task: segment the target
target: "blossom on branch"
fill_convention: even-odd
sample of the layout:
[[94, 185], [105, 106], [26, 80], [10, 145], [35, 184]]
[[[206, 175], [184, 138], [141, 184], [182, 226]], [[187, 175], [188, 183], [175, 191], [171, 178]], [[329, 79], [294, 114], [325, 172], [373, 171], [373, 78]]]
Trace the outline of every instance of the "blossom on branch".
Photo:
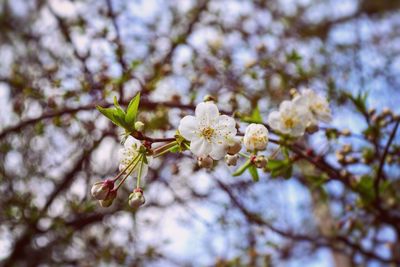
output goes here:
[[279, 111], [274, 111], [269, 114], [268, 121], [269, 124], [273, 129], [285, 134], [295, 137], [299, 137], [304, 135], [305, 130], [309, 123], [311, 119], [311, 114], [308, 109], [308, 106], [301, 105], [297, 105], [291, 101], [284, 101], [280, 104]]
[[332, 119], [331, 111], [327, 99], [317, 94], [311, 89], [305, 89], [298, 95], [293, 99], [293, 104], [298, 106], [302, 106], [306, 108], [310, 111], [312, 115], [310, 118], [310, 125], [316, 125], [318, 121], [326, 122], [330, 122]]
[[249, 151], [260, 150], [258, 151], [265, 150], [268, 143], [268, 129], [264, 126], [265, 125], [252, 123], [246, 129], [244, 137], [244, 144], [247, 150]]
[[213, 102], [209, 101], [198, 104], [195, 111], [195, 116], [186, 116], [180, 121], [179, 128], [180, 134], [186, 139], [190, 141], [190, 149], [192, 153], [199, 157], [205, 157], [210, 156], [213, 160], [218, 160], [224, 157], [227, 152], [227, 148], [230, 144], [229, 141], [237, 134], [236, 123], [234, 119], [226, 115], [220, 115], [218, 108]]
[[[138, 140], [131, 136], [128, 136], [124, 144], [124, 148], [120, 149], [120, 163], [119, 167], [120, 171], [121, 171], [127, 168], [125, 172], [127, 175], [129, 172], [132, 177], [138, 174], [140, 168], [142, 168], [142, 177], [146, 177], [148, 170], [148, 166], [145, 162], [137, 164], [131, 162], [136, 160], [140, 160], [141, 154], [140, 156], [141, 151], [142, 143]], [[150, 156], [146, 156], [148, 164], [152, 159]], [[127, 166], [130, 165], [130, 167]]]

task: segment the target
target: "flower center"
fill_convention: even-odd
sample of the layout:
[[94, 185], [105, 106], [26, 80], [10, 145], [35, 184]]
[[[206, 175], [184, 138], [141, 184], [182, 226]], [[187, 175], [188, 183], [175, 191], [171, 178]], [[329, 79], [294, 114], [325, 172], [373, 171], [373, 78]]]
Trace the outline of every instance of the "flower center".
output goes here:
[[210, 140], [214, 132], [214, 129], [213, 129], [209, 127], [204, 127], [206, 128], [203, 128], [201, 132], [202, 136], [208, 140]]
[[315, 103], [312, 107], [312, 109], [314, 112], [321, 111], [325, 108], [324, 107], [323, 103], [319, 102]]
[[291, 118], [289, 117], [284, 119], [284, 124], [286, 128], [288, 128], [292, 129], [294, 127], [295, 123], [295, 121]]

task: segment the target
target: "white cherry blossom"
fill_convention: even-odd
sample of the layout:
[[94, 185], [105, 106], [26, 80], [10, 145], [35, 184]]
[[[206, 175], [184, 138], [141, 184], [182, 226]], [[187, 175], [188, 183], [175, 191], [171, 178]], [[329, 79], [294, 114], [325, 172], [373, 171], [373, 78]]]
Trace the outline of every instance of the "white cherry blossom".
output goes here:
[[310, 123], [315, 125], [318, 121], [327, 122], [331, 122], [332, 118], [331, 112], [328, 101], [320, 95], [316, 94], [313, 90], [309, 89], [305, 89], [298, 95], [292, 100], [295, 105], [302, 106], [309, 109], [312, 115]]
[[265, 150], [268, 143], [268, 129], [264, 126], [265, 125], [252, 123], [246, 129], [244, 137], [244, 144], [247, 150], [251, 151], [256, 150]]
[[[119, 168], [121, 172], [125, 168], [130, 164], [132, 165], [127, 169], [125, 173], [128, 173], [132, 171], [131, 176], [136, 176], [138, 173], [140, 167], [142, 166], [142, 177], [146, 177], [148, 170], [148, 165], [144, 163], [142, 164], [141, 165], [140, 161], [135, 167], [135, 163], [132, 164], [131, 164], [133, 160], [139, 155], [139, 151], [142, 145], [140, 141], [131, 136], [128, 136], [124, 144], [124, 148], [121, 149], [119, 155], [120, 153], [120, 163]], [[147, 156], [147, 160], [149, 164], [150, 163], [153, 157]]]
[[213, 160], [218, 160], [222, 158], [226, 155], [229, 142], [237, 133], [236, 124], [234, 119], [226, 115], [220, 115], [218, 108], [213, 102], [209, 101], [207, 102], [199, 103], [196, 108], [195, 112], [195, 116], [186, 116], [180, 121], [179, 128], [180, 134], [186, 139], [190, 141], [190, 149], [192, 153], [199, 157], [203, 157], [210, 156]]
[[294, 137], [298, 137], [303, 135], [311, 119], [311, 115], [306, 106], [294, 104], [292, 101], [284, 101], [280, 104], [279, 111], [274, 111], [269, 114], [268, 121], [269, 125], [274, 129], [284, 134], [287, 134]]

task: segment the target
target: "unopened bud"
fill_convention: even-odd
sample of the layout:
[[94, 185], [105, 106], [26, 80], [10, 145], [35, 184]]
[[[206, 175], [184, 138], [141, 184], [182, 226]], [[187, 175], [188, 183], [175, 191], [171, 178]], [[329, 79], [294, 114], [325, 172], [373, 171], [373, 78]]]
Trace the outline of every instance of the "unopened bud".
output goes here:
[[140, 132], [141, 131], [143, 130], [145, 125], [144, 124], [144, 123], [140, 121], [136, 121], [134, 126], [136, 130]]
[[296, 97], [298, 94], [298, 92], [296, 88], [291, 88], [289, 92], [292, 98]]
[[216, 98], [211, 95], [206, 95], [203, 99], [204, 103], [205, 102], [211, 101], [216, 102]]
[[376, 109], [375, 108], [372, 108], [368, 109], [368, 114], [371, 116], [375, 114], [376, 113]]
[[352, 150], [352, 145], [350, 144], [345, 144], [344, 146], [343, 144], [342, 151], [345, 155], [346, 154], [350, 153]]
[[99, 201], [100, 205], [103, 207], [107, 207], [111, 206], [113, 202], [117, 195], [117, 191], [115, 190], [111, 190], [107, 196], [106, 199], [102, 200]]
[[253, 162], [256, 167], [258, 168], [262, 168], [266, 167], [268, 162], [267, 158], [264, 157], [266, 156], [260, 155], [262, 156], [257, 156], [254, 160]]
[[108, 196], [110, 191], [112, 190], [114, 186], [114, 182], [112, 180], [106, 179], [108, 180], [96, 182], [92, 187], [91, 190], [92, 197], [98, 200], [104, 200]]
[[141, 206], [145, 203], [145, 198], [143, 192], [144, 191], [140, 188], [136, 188], [133, 193], [130, 194], [128, 204], [129, 202], [129, 206], [135, 209], [139, 208]]
[[357, 162], [358, 160], [355, 158], [351, 156], [348, 156], [346, 159], [346, 163], [349, 164], [353, 164]]
[[306, 128], [306, 132], [309, 134], [313, 134], [317, 132], [319, 129], [318, 125], [314, 124], [311, 125]]
[[384, 117], [388, 116], [386, 117], [392, 117], [393, 115], [393, 113], [390, 108], [386, 107], [384, 107], [382, 111], [382, 116]]
[[343, 171], [342, 169], [339, 173], [341, 178], [346, 178], [348, 175], [349, 174], [348, 171], [343, 169]]
[[390, 155], [389, 154], [386, 158], [387, 165], [388, 164], [390, 165], [394, 163], [394, 160], [392, 156]]
[[242, 146], [240, 140], [234, 140], [232, 144], [228, 146], [227, 151], [227, 153], [230, 155], [234, 155], [241, 151]]
[[206, 168], [208, 169], [212, 168], [213, 164], [213, 159], [211, 157], [207, 156], [208, 157], [198, 157], [198, 166], [202, 168]]
[[345, 156], [340, 152], [336, 152], [336, 157], [338, 162], [342, 164], [345, 162]]
[[344, 136], [350, 136], [351, 134], [351, 133], [349, 129], [345, 129], [341, 131], [341, 134]]
[[238, 155], [226, 155], [225, 158], [225, 162], [226, 162], [228, 166], [236, 166], [238, 158]]

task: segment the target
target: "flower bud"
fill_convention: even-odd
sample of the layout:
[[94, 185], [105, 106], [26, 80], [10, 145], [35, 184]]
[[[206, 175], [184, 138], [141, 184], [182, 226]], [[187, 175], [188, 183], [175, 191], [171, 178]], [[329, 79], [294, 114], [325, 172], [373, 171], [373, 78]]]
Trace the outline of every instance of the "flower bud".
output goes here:
[[353, 149], [351, 144], [345, 144], [344, 146], [343, 144], [342, 151], [344, 154], [348, 154], [348, 153], [352, 152]]
[[311, 125], [306, 128], [306, 132], [309, 134], [313, 134], [317, 132], [319, 129], [318, 125], [314, 124]]
[[236, 139], [235, 140], [231, 142], [233, 143], [229, 145], [227, 149], [227, 154], [231, 155], [235, 155], [236, 154], [240, 151], [242, 146], [240, 140]]
[[340, 151], [337, 151], [336, 154], [336, 158], [338, 162], [342, 164], [345, 163], [345, 158], [344, 154]]
[[99, 202], [102, 207], [107, 207], [111, 206], [113, 202], [117, 195], [117, 191], [115, 190], [111, 190], [107, 196], [104, 200], [100, 200]]
[[349, 164], [354, 164], [358, 162], [358, 159], [351, 156], [348, 156], [346, 159], [346, 163]]
[[143, 194], [143, 190], [140, 188], [136, 188], [133, 193], [130, 194], [128, 204], [129, 202], [129, 206], [135, 209], [139, 208], [141, 206], [145, 203], [145, 198]]
[[265, 150], [268, 143], [268, 132], [267, 128], [263, 125], [261, 124], [257, 124], [251, 123], [246, 129], [244, 139], [244, 144], [247, 150], [251, 151], [256, 150]]
[[144, 123], [140, 121], [136, 121], [138, 122], [135, 122], [134, 127], [138, 132], [139, 130], [139, 132], [143, 130], [145, 125], [144, 124]]
[[96, 182], [92, 187], [91, 190], [92, 197], [98, 200], [104, 200], [108, 196], [110, 191], [112, 190], [114, 186], [114, 182], [112, 180], [106, 179], [108, 180]]
[[267, 158], [264, 157], [266, 156], [260, 155], [255, 158], [253, 162], [256, 167], [258, 168], [262, 168], [266, 167], [268, 162]]
[[213, 159], [211, 157], [207, 156], [208, 157], [198, 157], [198, 166], [202, 168], [206, 168], [208, 169], [212, 168], [213, 164]]
[[291, 88], [289, 91], [290, 94], [292, 98], [294, 98], [299, 95], [299, 94], [296, 88]]
[[225, 158], [225, 162], [226, 162], [228, 166], [236, 166], [238, 158], [238, 155], [226, 155]]
[[204, 103], [205, 102], [211, 101], [216, 102], [216, 98], [211, 95], [206, 95], [203, 99]]
[[348, 129], [343, 129], [341, 132], [342, 135], [345, 136], [350, 136], [351, 134], [350, 130]]
[[385, 107], [384, 107], [382, 111], [382, 116], [385, 117], [393, 117], [393, 112], [389, 109], [391, 108]]

